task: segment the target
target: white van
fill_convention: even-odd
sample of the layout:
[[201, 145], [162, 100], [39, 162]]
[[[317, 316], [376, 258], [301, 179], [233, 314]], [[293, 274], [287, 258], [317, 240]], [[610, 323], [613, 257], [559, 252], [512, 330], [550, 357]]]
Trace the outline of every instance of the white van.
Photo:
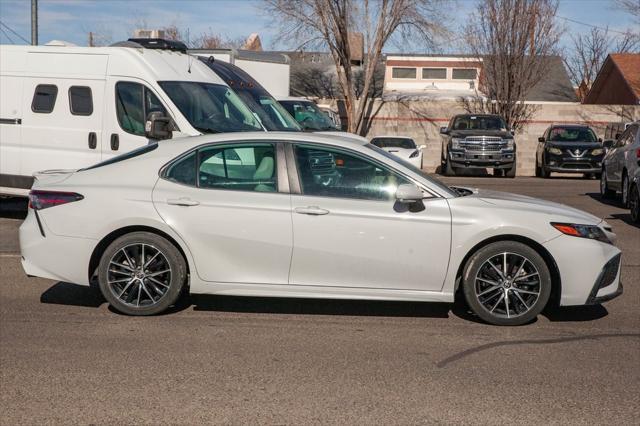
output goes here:
[[155, 139], [223, 132], [264, 130], [259, 120], [226, 84], [196, 58], [177, 51], [129, 47], [16, 46], [3, 44], [0, 48], [0, 166], [0, 194], [26, 194], [33, 183], [33, 173], [46, 169], [78, 169], [144, 145]]

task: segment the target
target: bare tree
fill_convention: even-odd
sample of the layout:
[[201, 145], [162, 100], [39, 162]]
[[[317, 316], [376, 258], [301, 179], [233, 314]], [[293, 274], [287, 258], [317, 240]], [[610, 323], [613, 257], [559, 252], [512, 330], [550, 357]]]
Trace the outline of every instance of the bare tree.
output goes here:
[[184, 30], [174, 24], [163, 28], [162, 28], [166, 39], [185, 42], [191, 48], [213, 49], [222, 48], [241, 48], [244, 44], [246, 37], [226, 38], [219, 34], [214, 32], [210, 29], [193, 38], [189, 37], [189, 30]]
[[480, 112], [488, 111], [502, 115], [509, 127], [517, 130], [532, 113], [532, 106], [525, 103], [526, 95], [547, 75], [550, 63], [549, 57], [557, 54], [557, 47], [561, 31], [555, 19], [558, 4], [557, 0], [483, 0], [478, 3], [476, 11], [465, 30], [465, 38], [471, 53], [482, 59], [481, 91], [487, 96], [486, 100], [479, 99], [468, 103], [468, 108], [476, 108]]
[[[628, 13], [633, 17], [636, 24], [640, 26], [640, 0], [616, 0], [618, 7]], [[636, 27], [636, 33], [639, 31]]]
[[598, 28], [593, 28], [588, 34], [580, 34], [571, 36], [572, 44], [571, 49], [564, 53], [564, 63], [574, 84], [582, 89], [587, 89], [580, 91], [581, 99], [586, 95], [586, 91], [590, 88], [605, 60], [609, 53], [614, 53], [636, 52], [640, 46], [640, 36], [631, 32], [619, 33], [612, 35], [607, 28], [602, 29]]
[[[391, 37], [421, 38], [425, 46], [434, 46], [434, 38], [442, 29], [439, 18], [442, 9], [438, 0], [275, 0], [265, 0], [267, 13], [277, 17], [282, 40], [296, 44], [296, 50], [312, 45], [320, 46], [328, 48], [336, 68], [338, 85], [344, 98], [345, 110], [348, 120], [348, 132], [363, 133], [366, 115], [371, 108], [375, 69], [381, 58], [381, 51]], [[364, 59], [361, 66], [362, 76], [362, 90], [357, 90], [359, 77], [353, 64], [357, 56], [357, 37], [353, 37], [354, 33], [363, 33], [363, 41]]]

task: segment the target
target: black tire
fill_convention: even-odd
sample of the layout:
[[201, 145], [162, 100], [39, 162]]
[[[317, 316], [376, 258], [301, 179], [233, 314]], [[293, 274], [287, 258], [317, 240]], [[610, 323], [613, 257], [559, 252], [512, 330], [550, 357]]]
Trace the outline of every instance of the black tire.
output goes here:
[[538, 163], [537, 159], [536, 158], [535, 172], [535, 176], [537, 177], [541, 177], [541, 169]]
[[[536, 318], [546, 305], [550, 296], [552, 284], [550, 272], [544, 260], [534, 249], [522, 243], [513, 241], [498, 241], [483, 247], [471, 256], [465, 266], [463, 276], [463, 290], [466, 301], [473, 312], [484, 321], [493, 325], [512, 326], [525, 324]], [[494, 281], [497, 285], [485, 283], [483, 278], [478, 278], [485, 271], [494, 271], [487, 265], [503, 258], [504, 253], [507, 253], [508, 273], [520, 272], [518, 277], [510, 275], [504, 282], [499, 282], [500, 278]], [[526, 278], [530, 271], [536, 271], [536, 276]], [[485, 304], [492, 305], [496, 301], [493, 313]], [[482, 286], [495, 287], [488, 291]], [[524, 268], [519, 268], [518, 263], [524, 263]], [[488, 295], [481, 299], [483, 291]], [[506, 314], [512, 310], [514, 314]], [[503, 269], [500, 263], [498, 269]], [[526, 262], [518, 259], [526, 259]]]
[[621, 199], [622, 205], [625, 209], [629, 207], [629, 193], [630, 187], [627, 172], [625, 171], [624, 170], [621, 185]]
[[503, 171], [502, 169], [494, 168], [493, 171], [493, 177], [503, 177], [504, 175]]
[[455, 176], [457, 172], [456, 170], [457, 169], [452, 166], [450, 161], [446, 160], [445, 159], [444, 174], [447, 176]]
[[[174, 304], [180, 296], [186, 280], [187, 274], [186, 260], [174, 245], [161, 236], [147, 232], [134, 232], [119, 237], [109, 245], [102, 255], [98, 268], [98, 278], [100, 290], [105, 298], [113, 308], [122, 313], [129, 315], [143, 316], [161, 313]], [[135, 298], [137, 305], [132, 302]]]
[[594, 175], [595, 179], [600, 180], [601, 178], [602, 173], [594, 173]]
[[636, 223], [640, 223], [640, 189], [636, 183], [631, 185], [629, 196], [629, 204], [631, 216], [632, 221]]
[[515, 178], [516, 176], [517, 168], [515, 162], [514, 162], [513, 166], [509, 169], [505, 169], [505, 176], [508, 178]]
[[605, 170], [603, 169], [601, 173], [600, 182], [600, 193], [602, 198], [605, 199], [609, 199], [614, 198], [616, 194], [615, 190], [613, 190], [609, 188]]
[[551, 172], [543, 165], [542, 167], [541, 165], [541, 172], [540, 174], [542, 178], [546, 178], [545, 179], [550, 177]]

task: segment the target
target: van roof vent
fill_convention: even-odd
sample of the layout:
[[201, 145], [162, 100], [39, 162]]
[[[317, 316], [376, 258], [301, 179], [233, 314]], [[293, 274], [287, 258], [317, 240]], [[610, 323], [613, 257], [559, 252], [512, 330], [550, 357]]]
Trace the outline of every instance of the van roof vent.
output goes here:
[[182, 42], [173, 40], [169, 40], [158, 38], [131, 38], [127, 40], [130, 42], [136, 43], [147, 49], [155, 49], [175, 51], [186, 53], [188, 47]]

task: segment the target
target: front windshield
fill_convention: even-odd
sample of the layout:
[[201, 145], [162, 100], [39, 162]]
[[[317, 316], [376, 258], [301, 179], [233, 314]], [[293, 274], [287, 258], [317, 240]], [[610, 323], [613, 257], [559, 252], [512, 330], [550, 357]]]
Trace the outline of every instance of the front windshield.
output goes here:
[[306, 129], [314, 131], [328, 131], [339, 130], [325, 113], [318, 108], [316, 104], [310, 101], [299, 101], [285, 100], [287, 101], [279, 101], [284, 107], [295, 119], [299, 123]]
[[242, 131], [260, 131], [264, 130], [259, 120], [234, 92], [226, 86], [216, 84], [197, 82], [173, 81], [158, 82], [161, 87], [193, 127], [203, 133], [237, 132]]
[[416, 144], [412, 139], [408, 138], [400, 138], [380, 137], [372, 139], [371, 143], [376, 146], [382, 148], [389, 148], [412, 149], [416, 149]]
[[549, 140], [555, 142], [596, 142], [597, 140], [596, 136], [593, 131], [589, 128], [571, 127], [565, 128], [557, 127], [552, 129], [551, 128]]
[[279, 103], [267, 93], [260, 93], [261, 91], [249, 88], [248, 89], [235, 87], [235, 90], [238, 95], [250, 109], [258, 115], [265, 128], [270, 131], [302, 131], [300, 126], [280, 103]]
[[498, 116], [474, 116], [468, 115], [466, 116], [459, 116], [455, 118], [452, 126], [452, 130], [495, 130], [506, 131], [506, 125], [502, 118]]
[[426, 173], [424, 171], [399, 157], [388, 152], [372, 144], [366, 144], [365, 146], [370, 149], [371, 149], [387, 158], [392, 160], [411, 170], [413, 172], [419, 175], [426, 180], [438, 188], [443, 192], [453, 197], [457, 197], [460, 196], [458, 192], [449, 187], [439, 180], [433, 176]]

